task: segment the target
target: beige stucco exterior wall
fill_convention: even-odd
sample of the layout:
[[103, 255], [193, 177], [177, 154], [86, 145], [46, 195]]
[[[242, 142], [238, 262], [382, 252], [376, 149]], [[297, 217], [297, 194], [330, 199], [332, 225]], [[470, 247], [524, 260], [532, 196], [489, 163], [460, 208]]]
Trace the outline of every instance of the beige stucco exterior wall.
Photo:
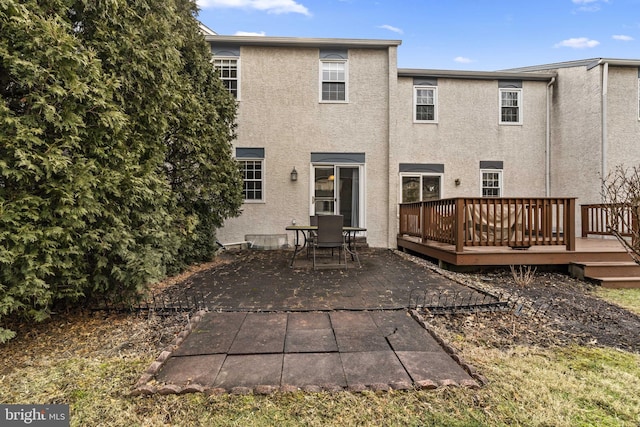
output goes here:
[[579, 67], [557, 69], [558, 75], [553, 91], [552, 103], [551, 138], [551, 196], [560, 197], [576, 197], [578, 204], [599, 202], [599, 186], [601, 171], [601, 125], [601, 75], [599, 67], [588, 70], [583, 66]]
[[[348, 49], [348, 103], [321, 103], [319, 91], [319, 48], [258, 46], [254, 47], [241, 47], [241, 92], [238, 111], [236, 147], [263, 147], [265, 151], [265, 203], [244, 203], [241, 217], [227, 220], [218, 233], [218, 238], [222, 243], [242, 241], [247, 234], [284, 234], [286, 226], [294, 220], [299, 224], [307, 224], [309, 220], [311, 196], [311, 152], [364, 152], [366, 157], [365, 174], [365, 225], [368, 229], [367, 240], [371, 246], [387, 247], [387, 225], [388, 187], [386, 179], [388, 161], [389, 75], [396, 73], [395, 62], [390, 68], [389, 59], [395, 60], [395, 46], [388, 49]], [[298, 173], [298, 181], [290, 181], [290, 172], [295, 167]], [[289, 233], [289, 243], [293, 243], [293, 234]]]
[[610, 66], [608, 74], [607, 115], [607, 138], [606, 173], [612, 173], [619, 164], [626, 167], [635, 166], [640, 166], [640, 122], [638, 118], [639, 113], [638, 108], [638, 69], [633, 67], [618, 67]]
[[[479, 162], [487, 160], [503, 161], [503, 197], [544, 197], [545, 188], [546, 82], [523, 82], [522, 102], [522, 125], [499, 125], [499, 95], [498, 82], [494, 80], [476, 80], [439, 78], [437, 89], [438, 123], [413, 123], [413, 77], [401, 77], [398, 84], [396, 131], [391, 146], [390, 167], [390, 185], [395, 214], [401, 196], [399, 163], [428, 163], [445, 164], [441, 197], [481, 197]], [[455, 186], [454, 179], [460, 179], [461, 185]]]
[[[602, 177], [613, 171], [617, 165], [640, 165], [640, 124], [638, 120], [638, 68], [609, 66], [606, 96], [606, 114], [603, 108], [603, 80], [604, 66], [600, 65], [588, 70], [587, 67], [558, 68], [558, 82], [554, 89], [552, 129], [552, 195], [578, 197], [577, 205], [601, 202], [601, 187]], [[603, 117], [606, 117], [605, 139], [603, 144]], [[606, 164], [603, 169], [603, 158]]]
[[[546, 88], [546, 82], [523, 81], [522, 125], [499, 125], [499, 95], [498, 82], [494, 80], [482, 80], [438, 78], [438, 123], [413, 123], [413, 77], [400, 77], [398, 81], [398, 94], [393, 103], [392, 109], [396, 114], [392, 120], [389, 179], [390, 217], [392, 221], [390, 228], [390, 246], [394, 246], [398, 227], [398, 204], [401, 198], [399, 163], [432, 163], [444, 165], [442, 198], [473, 196], [478, 198], [481, 194], [479, 162], [487, 160], [503, 161], [503, 197], [541, 197], [545, 195]], [[455, 186], [455, 179], [460, 179], [461, 185]]]

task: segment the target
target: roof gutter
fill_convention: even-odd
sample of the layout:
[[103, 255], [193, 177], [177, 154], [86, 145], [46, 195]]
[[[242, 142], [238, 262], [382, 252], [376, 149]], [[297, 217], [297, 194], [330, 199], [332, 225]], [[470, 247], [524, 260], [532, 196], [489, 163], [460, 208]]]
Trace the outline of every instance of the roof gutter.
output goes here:
[[402, 68], [398, 70], [398, 77], [430, 77], [460, 79], [492, 80], [501, 79], [507, 80], [511, 79], [516, 80], [539, 81], [549, 81], [558, 75], [554, 72], [520, 72], [498, 71], [477, 71], [455, 70], [421, 69], [410, 69]]
[[230, 44], [246, 46], [292, 47], [322, 48], [331, 47], [373, 49], [387, 48], [400, 45], [403, 41], [399, 40], [357, 39], [320, 38], [271, 37], [255, 36], [234, 36], [212, 35], [205, 35], [205, 41], [216, 44]]

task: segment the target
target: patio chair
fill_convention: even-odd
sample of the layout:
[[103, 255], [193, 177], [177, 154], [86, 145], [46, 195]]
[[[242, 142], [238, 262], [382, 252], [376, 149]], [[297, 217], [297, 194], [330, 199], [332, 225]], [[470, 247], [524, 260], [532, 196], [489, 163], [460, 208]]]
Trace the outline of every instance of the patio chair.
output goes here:
[[[310, 230], [308, 234], [306, 242], [307, 244], [307, 258], [309, 258], [311, 253], [311, 246], [312, 248], [314, 242], [317, 235], [317, 231], [313, 230]], [[309, 217], [309, 225], [313, 226], [317, 226], [318, 224], [317, 220], [318, 216], [317, 215], [313, 215]]]
[[[331, 255], [333, 259], [333, 250], [338, 248], [338, 264], [331, 264], [323, 266], [340, 267], [347, 268], [347, 250], [344, 235], [342, 230], [343, 226], [343, 215], [323, 215], [317, 217], [318, 223], [318, 230], [313, 242], [313, 266], [315, 270], [318, 265], [316, 261], [316, 251], [319, 249], [331, 249]], [[344, 264], [340, 263], [342, 258], [344, 258]]]

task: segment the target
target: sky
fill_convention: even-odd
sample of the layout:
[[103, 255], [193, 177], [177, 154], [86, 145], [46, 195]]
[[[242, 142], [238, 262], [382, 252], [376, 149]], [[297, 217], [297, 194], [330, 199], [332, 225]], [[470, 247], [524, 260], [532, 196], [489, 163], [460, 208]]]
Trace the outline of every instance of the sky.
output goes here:
[[197, 0], [200, 12], [198, 17], [203, 24], [222, 35], [256, 35], [260, 36], [402, 40], [398, 50], [398, 68], [490, 71], [592, 58], [640, 59], [640, 0], [371, 0]]

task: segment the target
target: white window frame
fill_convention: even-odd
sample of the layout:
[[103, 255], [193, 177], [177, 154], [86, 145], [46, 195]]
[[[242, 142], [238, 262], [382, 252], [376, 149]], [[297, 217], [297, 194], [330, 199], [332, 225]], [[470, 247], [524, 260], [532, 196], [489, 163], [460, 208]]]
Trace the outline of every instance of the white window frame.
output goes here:
[[399, 188], [399, 195], [400, 203], [405, 203], [404, 199], [403, 188], [403, 178], [420, 178], [419, 195], [419, 201], [423, 201], [423, 177], [438, 177], [440, 185], [439, 188], [440, 199], [444, 198], [443, 193], [443, 188], [444, 174], [438, 173], [416, 173], [404, 172], [400, 173]]
[[[522, 125], [523, 121], [523, 93], [522, 88], [499, 88], [498, 106], [499, 118], [499, 125]], [[503, 106], [502, 101], [502, 94], [506, 92], [513, 92], [517, 93], [517, 97], [518, 121], [502, 121], [502, 110]]]
[[[503, 173], [503, 169], [480, 169], [480, 193], [481, 197], [492, 198], [496, 198], [503, 197], [504, 192]], [[483, 185], [484, 181], [484, 173], [496, 173], [498, 176], [498, 195], [484, 195], [485, 186]], [[497, 188], [495, 187], [485, 187], [488, 188]]]
[[[235, 97], [236, 101], [240, 101], [241, 96], [241, 64], [240, 57], [232, 56], [213, 56], [212, 62], [214, 66], [214, 68], [219, 69], [216, 66], [216, 61], [236, 61], [236, 79], [235, 77], [236, 85], [236, 92]], [[222, 82], [233, 80], [228, 78], [226, 79], [220, 76]], [[233, 92], [227, 88], [227, 89], [233, 96]]]
[[[420, 85], [418, 86], [414, 86], [413, 95], [413, 119], [414, 123], [438, 123], [438, 95], [437, 86]], [[434, 116], [434, 120], [421, 120], [417, 118], [418, 96], [418, 90], [433, 90], [433, 98]], [[427, 104], [419, 104], [422, 105], [429, 105]]]
[[638, 119], [640, 122], [640, 76], [639, 74], [638, 81], [638, 103], [637, 101], [638, 107]]
[[[344, 59], [321, 59], [319, 69], [319, 97], [320, 103], [349, 103], [349, 71], [348, 60]], [[345, 100], [327, 100], [323, 99], [323, 82], [332, 83], [343, 83], [345, 90]], [[323, 78], [323, 65], [330, 63], [339, 63], [344, 65], [344, 80], [329, 80], [325, 81]]]
[[244, 196], [244, 187], [245, 179], [244, 175], [246, 168], [243, 166], [242, 170], [243, 172], [243, 203], [265, 203], [265, 196], [266, 192], [265, 179], [266, 164], [264, 158], [244, 157], [235, 159], [240, 163], [244, 166], [244, 162], [260, 162], [261, 166], [261, 177], [259, 180], [253, 179], [250, 181], [257, 182], [261, 182], [261, 199], [246, 199]]
[[[359, 207], [359, 216], [358, 220], [362, 227], [366, 228], [366, 197], [367, 193], [366, 178], [366, 163], [354, 163], [348, 162], [344, 163], [310, 162], [309, 176], [313, 178], [309, 180], [309, 215], [311, 216], [316, 214], [315, 209], [315, 202], [314, 198], [315, 188], [315, 167], [334, 167], [334, 178], [337, 174], [337, 168], [358, 168], [360, 180], [359, 181], [359, 195], [358, 199]], [[340, 208], [337, 202], [334, 209], [338, 213]], [[334, 194], [336, 201], [338, 200], [338, 196], [334, 188]], [[360, 233], [360, 232], [356, 235], [366, 235], [366, 232]]]

